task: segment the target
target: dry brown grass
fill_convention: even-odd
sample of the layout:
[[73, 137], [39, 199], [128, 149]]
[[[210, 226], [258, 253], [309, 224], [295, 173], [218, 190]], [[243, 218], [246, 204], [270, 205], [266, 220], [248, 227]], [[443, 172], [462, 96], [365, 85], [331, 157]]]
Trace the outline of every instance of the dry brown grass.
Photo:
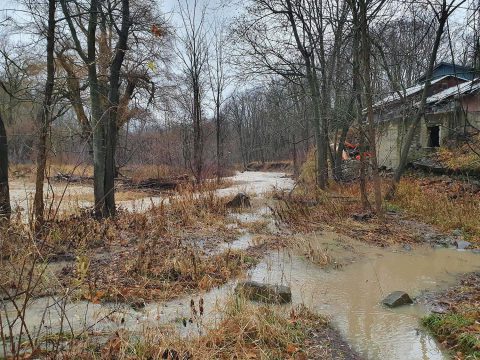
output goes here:
[[480, 144], [480, 135], [474, 135], [467, 142], [459, 146], [450, 148], [444, 147], [440, 148], [436, 155], [436, 159], [448, 169], [450, 170], [462, 172], [474, 172], [478, 174], [480, 170], [480, 158], [479, 154]]
[[407, 178], [402, 181], [395, 198], [391, 203], [396, 206], [404, 210], [410, 215], [427, 223], [434, 225], [444, 231], [450, 231], [456, 229], [462, 229], [472, 242], [480, 243], [480, 207], [480, 194], [477, 193], [465, 192], [461, 182], [452, 183], [452, 187], [448, 189], [444, 186], [435, 186], [429, 181], [425, 182], [421, 180], [413, 178]]
[[335, 347], [325, 335], [330, 330], [326, 319], [310, 312], [305, 307], [299, 307], [294, 310], [264, 306], [256, 306], [240, 298], [232, 298], [221, 313], [222, 321], [214, 328], [209, 329], [204, 336], [180, 338], [175, 330], [168, 327], [163, 330], [146, 330], [139, 339], [126, 332], [118, 332], [97, 352], [86, 350], [85, 341], [81, 341], [82, 346], [77, 346], [77, 352], [68, 356], [95, 359], [100, 353], [104, 359], [114, 354], [116, 359], [213, 359], [296, 359], [319, 358], [327, 360], [332, 359], [338, 359]]
[[[16, 236], [8, 236], [1, 246], [1, 253], [5, 255], [9, 266], [14, 266], [16, 253], [41, 254], [42, 258], [52, 261], [67, 254], [77, 258], [77, 263], [67, 264], [60, 272], [58, 276], [65, 286], [79, 287], [79, 277], [83, 280], [78, 296], [88, 298], [93, 293], [98, 300], [115, 298], [120, 300], [129, 301], [138, 297], [149, 299], [165, 299], [198, 289], [206, 290], [239, 275], [252, 264], [252, 259], [241, 252], [230, 251], [213, 256], [209, 252], [227, 239], [231, 240], [238, 233], [226, 226], [226, 212], [223, 199], [218, 198], [213, 191], [197, 192], [183, 189], [179, 195], [170, 198], [168, 205], [164, 204], [154, 207], [144, 213], [119, 212], [114, 219], [95, 220], [87, 212], [48, 222], [45, 226], [41, 248], [37, 246], [29, 232], [28, 226], [14, 223], [8, 231]], [[78, 269], [78, 258], [85, 265], [86, 274], [80, 276]], [[29, 244], [27, 248], [16, 247], [22, 243]], [[10, 274], [3, 273], [8, 283]]]
[[185, 174], [185, 170], [178, 168], [172, 167], [165, 165], [128, 165], [120, 170], [121, 174], [131, 178], [135, 181], [140, 181], [152, 178], [160, 179], [173, 177]]
[[[309, 231], [318, 229], [325, 225], [333, 226], [338, 231], [357, 238], [380, 244], [391, 244], [395, 242], [414, 242], [418, 239], [406, 229], [402, 229], [396, 222], [397, 218], [387, 218], [385, 223], [381, 224], [375, 216], [364, 223], [352, 220], [354, 214], [368, 213], [369, 209], [365, 210], [361, 207], [359, 187], [355, 182], [348, 184], [331, 184], [328, 193], [305, 185], [298, 188], [293, 195], [289, 197], [283, 196], [283, 200], [276, 208], [275, 214], [282, 221], [298, 231]], [[384, 203], [385, 209], [390, 210], [401, 211], [404, 216], [435, 226], [440, 231], [447, 232], [461, 228], [469, 241], [480, 244], [480, 193], [474, 186], [459, 180], [430, 177], [425, 179], [409, 176], [402, 179], [394, 199]], [[370, 195], [369, 202], [373, 204], [373, 192], [372, 185], [369, 181], [367, 185], [367, 190]], [[385, 195], [390, 182], [384, 178], [382, 191]]]

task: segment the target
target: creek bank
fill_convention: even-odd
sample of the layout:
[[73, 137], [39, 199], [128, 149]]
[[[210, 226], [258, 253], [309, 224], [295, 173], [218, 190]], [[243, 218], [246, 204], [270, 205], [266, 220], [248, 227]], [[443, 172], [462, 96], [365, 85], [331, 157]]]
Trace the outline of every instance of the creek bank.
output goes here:
[[456, 358], [463, 359], [475, 359], [480, 358], [480, 272], [476, 272], [462, 275], [455, 284], [442, 291], [426, 293], [420, 299], [431, 309], [432, 313], [422, 319], [423, 324], [444, 347], [456, 355]]

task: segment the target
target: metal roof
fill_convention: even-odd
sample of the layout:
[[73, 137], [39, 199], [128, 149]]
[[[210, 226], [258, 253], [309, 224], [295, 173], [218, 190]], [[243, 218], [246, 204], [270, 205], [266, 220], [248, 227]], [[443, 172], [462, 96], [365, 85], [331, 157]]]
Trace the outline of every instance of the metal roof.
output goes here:
[[437, 104], [452, 97], [457, 97], [469, 94], [474, 93], [480, 90], [480, 78], [476, 78], [476, 79], [463, 83], [456, 85], [442, 91], [431, 96], [427, 98], [427, 104]]
[[[373, 105], [374, 109], [390, 103], [401, 100], [398, 92], [392, 92], [390, 95], [377, 102]], [[408, 88], [403, 91], [399, 91], [401, 92], [403, 97], [408, 97], [416, 94], [422, 91], [425, 87], [425, 83], [421, 83], [423, 84], [418, 84]], [[432, 81], [431, 81], [430, 85], [437, 83], [449, 77], [457, 77], [453, 75], [446, 75]]]

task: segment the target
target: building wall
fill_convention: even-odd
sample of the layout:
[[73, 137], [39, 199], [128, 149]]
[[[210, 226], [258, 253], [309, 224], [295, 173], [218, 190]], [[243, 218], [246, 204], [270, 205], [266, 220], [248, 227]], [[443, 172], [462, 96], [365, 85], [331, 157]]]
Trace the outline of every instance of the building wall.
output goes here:
[[466, 97], [462, 98], [461, 102], [461, 106], [467, 114], [468, 122], [473, 126], [480, 129], [480, 94], [476, 94]]
[[[405, 137], [413, 119], [410, 118], [404, 122], [400, 119], [393, 120], [382, 123], [377, 133], [377, 155], [379, 162], [379, 166], [384, 166], [390, 169], [395, 169], [399, 164], [401, 150], [403, 146]], [[415, 133], [409, 153], [409, 160], [413, 160], [431, 153], [434, 149], [428, 147], [429, 135], [429, 126], [440, 126], [440, 146], [444, 143], [449, 136], [452, 123], [451, 114], [447, 113], [442, 114], [428, 115], [422, 119], [419, 127]]]
[[397, 139], [398, 141], [398, 121], [394, 121], [383, 122], [378, 129], [377, 136], [377, 154], [378, 162], [380, 167], [393, 168], [397, 167], [399, 162], [399, 153]]

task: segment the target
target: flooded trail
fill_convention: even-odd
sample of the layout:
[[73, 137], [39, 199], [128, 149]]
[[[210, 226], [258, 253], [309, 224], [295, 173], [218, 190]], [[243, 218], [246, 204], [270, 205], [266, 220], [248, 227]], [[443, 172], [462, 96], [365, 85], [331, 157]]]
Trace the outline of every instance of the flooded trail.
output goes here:
[[[226, 178], [227, 181], [234, 182], [232, 186], [225, 188], [216, 190], [215, 193], [217, 196], [224, 197], [233, 196], [239, 192], [244, 192], [248, 194], [253, 194], [260, 196], [275, 189], [280, 190], [288, 190], [294, 187], [294, 182], [292, 178], [283, 173], [275, 172], [247, 172], [238, 172], [235, 176]], [[122, 208], [129, 211], [145, 211], [154, 206], [164, 203], [168, 203], [169, 198], [164, 196], [155, 196], [151, 197], [147, 197], [134, 200], [125, 201], [121, 201], [116, 204]]]
[[[429, 309], [420, 303], [393, 309], [384, 308], [380, 301], [391, 292], [398, 290], [407, 291], [414, 299], [424, 292], [441, 290], [453, 284], [461, 274], [480, 270], [480, 255], [469, 251], [458, 251], [454, 249], [435, 249], [427, 247], [406, 251], [401, 248], [383, 248], [375, 247], [329, 231], [294, 235], [296, 243], [308, 244], [308, 249], [324, 254], [328, 261], [327, 266], [314, 265], [301, 250], [306, 246], [267, 253], [263, 260], [247, 273], [250, 279], [267, 283], [291, 286], [293, 305], [302, 304], [320, 314], [327, 315], [335, 326], [356, 351], [367, 359], [377, 360], [414, 359], [427, 360], [448, 359], [434, 339], [420, 327], [420, 318], [428, 313]], [[59, 330], [62, 314], [70, 320], [62, 323], [65, 330], [75, 332], [85, 330], [104, 333], [122, 329], [139, 332], [169, 324], [175, 327], [183, 336], [198, 335], [205, 328], [196, 321], [183, 325], [184, 319], [191, 318], [190, 299], [197, 303], [202, 297], [205, 304], [205, 314], [200, 323], [214, 325], [219, 319], [225, 303], [233, 292], [236, 282], [234, 281], [208, 292], [185, 296], [168, 302], [147, 304], [143, 309], [134, 309], [124, 304], [94, 304], [84, 301], [63, 304], [54, 302], [55, 298], [43, 298], [34, 300], [27, 310], [26, 320], [30, 327], [38, 329], [45, 333], [54, 333]], [[226, 196], [241, 191], [260, 194], [271, 190], [273, 185], [287, 190], [294, 184], [280, 173], [252, 173], [239, 174], [235, 177], [238, 182], [230, 188], [219, 190], [220, 194]], [[246, 212], [230, 214], [242, 223], [268, 218], [273, 223], [267, 207], [262, 206], [256, 213]], [[222, 249], [245, 249], [255, 245], [253, 235], [246, 231], [236, 240], [224, 245]]]
[[[279, 172], [239, 172], [235, 175], [225, 179], [233, 184], [227, 188], [216, 190], [216, 194], [221, 197], [225, 197], [234, 195], [239, 192], [245, 192], [251, 194], [262, 195], [275, 189], [282, 190], [287, 190], [293, 188], [294, 183], [291, 177]], [[45, 183], [44, 188], [47, 205], [54, 199], [55, 202], [52, 210], [56, 211], [58, 206], [60, 212], [68, 213], [81, 208], [93, 206], [93, 202], [85, 199], [89, 197], [93, 198], [93, 186], [75, 184], [73, 183]], [[31, 182], [23, 182], [19, 179], [10, 182], [10, 190], [11, 204], [14, 209], [19, 208], [22, 214], [26, 214], [28, 210], [33, 204], [33, 198], [35, 190], [35, 184]], [[148, 196], [150, 195], [140, 193], [138, 198], [134, 200], [117, 201], [117, 205], [125, 210], [140, 212], [146, 211], [153, 206], [168, 202], [170, 195]], [[63, 198], [62, 202], [58, 205], [58, 200]]]
[[[418, 359], [427, 360], [448, 359], [431, 336], [421, 329], [419, 319], [428, 313], [428, 309], [420, 303], [395, 309], [385, 308], [380, 302], [391, 291], [404, 290], [414, 297], [421, 295], [423, 291], [439, 290], [453, 284], [459, 274], [480, 270], [480, 255], [469, 252], [462, 252], [450, 249], [419, 249], [409, 252], [386, 250], [359, 245], [360, 250], [347, 247], [343, 238], [324, 237], [319, 234], [313, 238], [326, 246], [342, 248], [344, 257], [338, 257], [339, 262], [343, 259], [350, 263], [338, 269], [323, 269], [300, 256], [287, 251], [272, 252], [248, 274], [251, 279], [262, 282], [288, 285], [292, 287], [293, 304], [302, 304], [318, 313], [327, 315], [334, 325], [351, 345], [356, 350], [366, 359]], [[34, 300], [28, 310], [26, 317], [31, 326], [42, 323], [45, 331], [58, 331], [60, 324], [59, 314], [63, 312], [70, 321], [64, 323], [67, 332], [82, 329], [97, 332], [109, 332], [121, 329], [140, 332], [147, 328], [154, 329], [170, 323], [184, 336], [201, 334], [203, 328], [196, 322], [182, 326], [183, 319], [191, 319], [190, 298], [197, 303], [201, 297], [205, 303], [205, 315], [202, 320], [204, 324], [213, 325], [219, 321], [223, 305], [233, 292], [235, 281], [226, 285], [203, 294], [189, 296], [163, 303], [148, 303], [144, 309], [136, 310], [121, 304], [94, 304], [84, 301], [67, 304], [63, 307], [46, 298]], [[358, 259], [351, 262], [355, 255]], [[50, 306], [45, 314], [46, 305]]]

